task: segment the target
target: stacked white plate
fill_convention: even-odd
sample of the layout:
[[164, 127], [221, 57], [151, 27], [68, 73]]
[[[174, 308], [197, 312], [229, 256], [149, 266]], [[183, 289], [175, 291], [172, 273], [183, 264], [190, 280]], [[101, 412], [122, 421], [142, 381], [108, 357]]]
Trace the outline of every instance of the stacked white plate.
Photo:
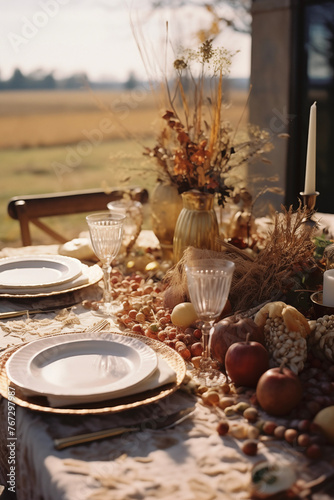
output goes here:
[[99, 401], [127, 396], [155, 388], [168, 383], [175, 382], [176, 378], [174, 370], [147, 345], [136, 338], [110, 333], [79, 333], [59, 335], [36, 340], [22, 347], [12, 354], [6, 365], [8, 378], [27, 396], [43, 396], [47, 398], [51, 406], [66, 406]]
[[88, 277], [84, 271], [85, 267], [78, 259], [70, 257], [57, 255], [38, 255], [40, 256], [15, 257], [0, 259], [0, 294], [9, 294], [18, 295], [27, 294], [31, 295], [38, 294], [46, 294], [51, 292], [68, 290], [79, 286], [88, 283]]

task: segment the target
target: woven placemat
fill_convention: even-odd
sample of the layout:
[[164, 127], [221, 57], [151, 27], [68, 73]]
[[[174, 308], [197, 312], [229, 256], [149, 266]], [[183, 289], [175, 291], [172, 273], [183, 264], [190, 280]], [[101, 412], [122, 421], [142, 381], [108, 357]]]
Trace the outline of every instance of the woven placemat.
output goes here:
[[[116, 331], [108, 333], [130, 336], [139, 340], [150, 346], [155, 352], [163, 358], [176, 373], [176, 382], [171, 384], [166, 385], [153, 390], [143, 392], [139, 394], [97, 403], [63, 408], [50, 407], [45, 397], [28, 397], [20, 393], [16, 386], [14, 402], [18, 405], [35, 411], [62, 414], [97, 414], [114, 413], [157, 402], [173, 393], [179, 388], [183, 381], [186, 373], [186, 366], [184, 360], [177, 352], [160, 341], [155, 340], [147, 337], [129, 333], [121, 333]], [[6, 371], [6, 363], [10, 356], [24, 344], [9, 348], [3, 352], [0, 358], [0, 394], [7, 399], [8, 395], [8, 388], [12, 387]]]

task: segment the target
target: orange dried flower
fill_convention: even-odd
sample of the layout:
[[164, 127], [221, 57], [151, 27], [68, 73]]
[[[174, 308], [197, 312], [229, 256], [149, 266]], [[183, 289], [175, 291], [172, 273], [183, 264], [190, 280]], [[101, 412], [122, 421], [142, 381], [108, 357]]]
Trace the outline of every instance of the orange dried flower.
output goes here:
[[191, 141], [188, 134], [186, 132], [182, 131], [178, 134], [177, 138], [181, 146], [182, 145], [191, 143]]
[[[249, 140], [243, 140], [236, 144], [236, 134], [229, 125], [222, 121], [223, 76], [228, 74], [233, 54], [225, 49], [212, 47], [214, 42], [210, 39], [204, 41], [197, 51], [188, 50], [180, 57], [176, 58], [174, 65], [177, 75], [175, 82], [175, 90], [171, 90], [169, 80], [165, 78], [169, 107], [162, 116], [165, 126], [158, 137], [157, 145], [144, 153], [157, 158], [159, 166], [167, 178], [178, 187], [180, 193], [194, 188], [204, 192], [217, 193], [218, 203], [223, 205], [233, 188], [226, 185], [226, 179], [232, 168], [243, 164], [247, 161], [258, 156], [272, 147], [269, 135], [258, 129], [248, 128]], [[207, 67], [212, 73], [210, 83], [215, 82], [216, 86], [209, 96], [205, 95], [209, 88], [205, 74]], [[192, 62], [199, 64], [200, 70], [197, 77], [192, 73]], [[204, 111], [205, 105], [210, 108], [206, 115]], [[188, 78], [182, 78], [186, 72]]]

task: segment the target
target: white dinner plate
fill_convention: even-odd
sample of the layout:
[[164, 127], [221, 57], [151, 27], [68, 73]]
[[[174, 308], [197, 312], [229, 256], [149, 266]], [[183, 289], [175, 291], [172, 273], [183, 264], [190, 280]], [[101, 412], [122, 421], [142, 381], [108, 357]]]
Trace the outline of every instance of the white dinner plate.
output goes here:
[[77, 334], [67, 334], [48, 337], [34, 341], [20, 348], [8, 360], [6, 366], [8, 378], [17, 386], [24, 390], [26, 394], [49, 396], [61, 396], [69, 398], [77, 398], [97, 396], [101, 397], [116, 393], [121, 395], [122, 390], [127, 389], [139, 383], [149, 377], [157, 367], [158, 362], [156, 352], [138, 339], [115, 334], [79, 333]]
[[0, 260], [0, 288], [38, 288], [62, 284], [72, 280], [78, 276], [82, 271], [81, 262], [77, 259], [64, 256], [52, 256], [47, 255], [43, 256], [11, 257]]
[[[20, 299], [37, 298], [44, 298], [54, 296], [58, 296], [61, 294], [66, 294], [71, 292], [75, 292], [82, 289], [96, 284], [103, 279], [103, 272], [100, 266], [97, 264], [90, 266], [82, 265], [82, 276], [66, 282], [58, 286], [46, 287], [39, 287], [35, 288], [31, 287], [26, 289], [25, 287], [17, 288], [0, 287], [0, 298]], [[81, 279], [87, 278], [88, 282], [81, 283]]]

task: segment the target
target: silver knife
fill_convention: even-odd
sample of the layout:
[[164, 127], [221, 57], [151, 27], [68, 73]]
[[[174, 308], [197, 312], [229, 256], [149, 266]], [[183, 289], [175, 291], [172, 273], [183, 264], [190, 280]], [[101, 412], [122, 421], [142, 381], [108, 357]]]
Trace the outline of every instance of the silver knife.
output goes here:
[[136, 425], [119, 427], [81, 434], [64, 438], [53, 439], [55, 449], [60, 450], [69, 447], [116, 436], [124, 433], [141, 431], [146, 429], [159, 430], [166, 430], [179, 424], [191, 416], [194, 412], [194, 408], [192, 407], [177, 412], [165, 417], [161, 417], [158, 419], [150, 419], [142, 422]]

